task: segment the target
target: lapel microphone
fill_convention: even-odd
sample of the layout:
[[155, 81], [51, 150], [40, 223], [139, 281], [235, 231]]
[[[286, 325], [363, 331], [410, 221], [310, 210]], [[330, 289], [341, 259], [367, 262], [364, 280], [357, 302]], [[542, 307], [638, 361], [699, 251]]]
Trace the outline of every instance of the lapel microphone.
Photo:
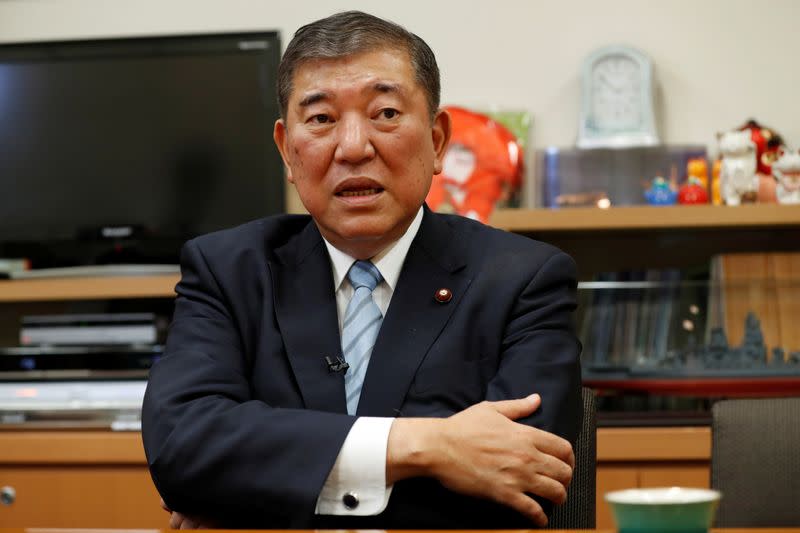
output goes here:
[[324, 358], [330, 372], [345, 372], [349, 367], [349, 365], [342, 356], [337, 356], [334, 360], [329, 356], [327, 356]]

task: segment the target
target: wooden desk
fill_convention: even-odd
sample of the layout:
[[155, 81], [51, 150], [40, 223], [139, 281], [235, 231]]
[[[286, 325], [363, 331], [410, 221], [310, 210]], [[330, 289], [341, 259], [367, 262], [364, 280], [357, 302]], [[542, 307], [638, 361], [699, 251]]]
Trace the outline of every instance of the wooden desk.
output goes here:
[[[0, 528], [0, 533], [98, 533], [97, 529], [76, 529], [23, 527], [5, 528]], [[800, 528], [794, 527], [787, 528], [744, 528], [738, 529], [712, 528], [708, 533], [800, 533]], [[101, 533], [168, 533], [171, 529], [105, 529]], [[617, 533], [615, 529], [560, 529], [549, 530], [555, 533]], [[225, 529], [208, 529], [208, 533], [266, 533], [266, 530], [256, 529], [239, 529], [235, 530]], [[293, 529], [289, 530], [275, 529], [270, 529], [268, 533], [315, 533], [322, 530], [311, 530]], [[536, 531], [538, 530], [515, 529], [487, 529], [483, 533], [520, 533], [524, 531]], [[415, 533], [441, 533], [441, 530], [435, 530], [419, 529]], [[449, 532], [476, 533], [481, 530], [462, 530], [454, 529]], [[348, 530], [348, 533], [367, 533], [374, 530], [355, 530]], [[392, 530], [382, 530], [392, 533]]]
[[[167, 515], [159, 508], [159, 497], [150, 480], [139, 432], [119, 433], [104, 431], [27, 431], [0, 431], [0, 487], [13, 486], [17, 494], [16, 501], [10, 506], [0, 505], [0, 526], [123, 528], [159, 528], [167, 525]], [[597, 440], [597, 525], [601, 528], [613, 526], [609, 508], [602, 498], [606, 492], [625, 488], [679, 485], [708, 488], [711, 435], [708, 427], [671, 428], [599, 428]]]

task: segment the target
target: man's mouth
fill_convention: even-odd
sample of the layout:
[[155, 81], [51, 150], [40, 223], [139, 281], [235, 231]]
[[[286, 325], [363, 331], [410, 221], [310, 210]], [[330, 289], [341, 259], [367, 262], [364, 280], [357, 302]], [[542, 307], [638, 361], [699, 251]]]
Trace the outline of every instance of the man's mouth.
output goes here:
[[365, 176], [359, 177], [351, 177], [340, 182], [334, 191], [335, 196], [345, 199], [360, 200], [366, 201], [377, 196], [385, 190], [378, 181]]
[[339, 196], [348, 197], [367, 196], [377, 194], [384, 189], [378, 188], [368, 188], [370, 189], [348, 190], [340, 191], [337, 195]]

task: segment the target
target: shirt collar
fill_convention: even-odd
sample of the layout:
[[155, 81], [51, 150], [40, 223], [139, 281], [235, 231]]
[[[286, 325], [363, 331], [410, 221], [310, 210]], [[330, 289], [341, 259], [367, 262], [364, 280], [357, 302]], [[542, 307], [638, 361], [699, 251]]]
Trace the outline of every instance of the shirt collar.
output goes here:
[[[371, 259], [372, 263], [377, 267], [390, 289], [394, 291], [405, 259], [411, 244], [421, 225], [424, 210], [421, 206], [413, 221], [401, 238], [388, 246]], [[348, 271], [356, 259], [336, 248], [323, 237], [326, 246], [332, 263], [335, 290], [338, 291]]]

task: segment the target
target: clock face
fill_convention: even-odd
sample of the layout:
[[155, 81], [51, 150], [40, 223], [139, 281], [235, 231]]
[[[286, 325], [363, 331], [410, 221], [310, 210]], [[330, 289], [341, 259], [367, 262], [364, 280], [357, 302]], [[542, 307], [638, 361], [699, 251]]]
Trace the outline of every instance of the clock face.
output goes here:
[[640, 129], [643, 119], [643, 93], [641, 83], [642, 74], [639, 63], [627, 56], [614, 54], [598, 59], [594, 64], [591, 73], [591, 120], [593, 129], [608, 132], [621, 132]]
[[581, 79], [581, 106], [577, 144], [578, 148], [616, 148], [659, 145], [659, 140], [655, 130], [655, 119], [653, 105], [653, 88], [652, 65], [646, 55], [632, 47], [623, 45], [608, 45], [594, 51], [583, 61]]

